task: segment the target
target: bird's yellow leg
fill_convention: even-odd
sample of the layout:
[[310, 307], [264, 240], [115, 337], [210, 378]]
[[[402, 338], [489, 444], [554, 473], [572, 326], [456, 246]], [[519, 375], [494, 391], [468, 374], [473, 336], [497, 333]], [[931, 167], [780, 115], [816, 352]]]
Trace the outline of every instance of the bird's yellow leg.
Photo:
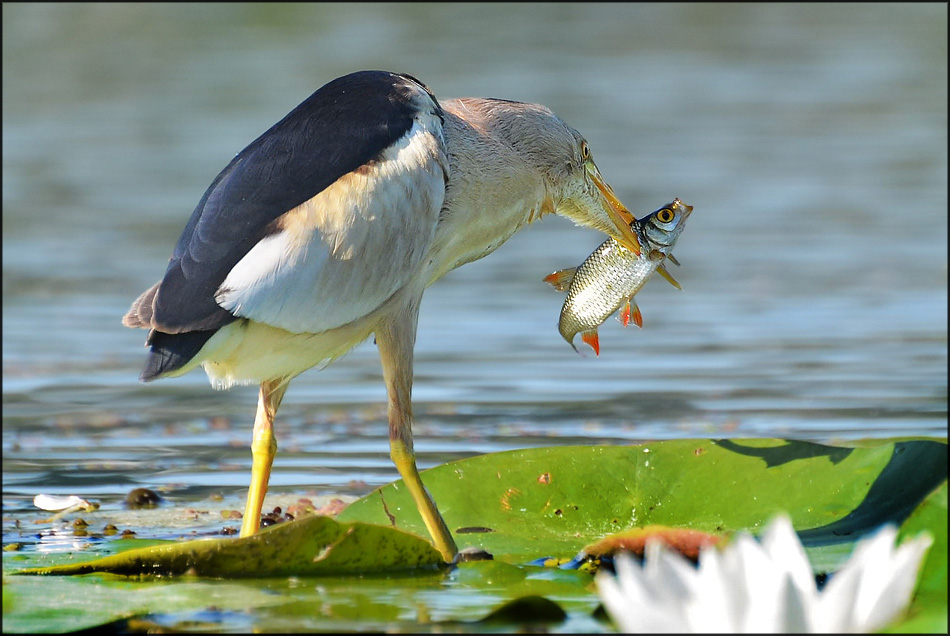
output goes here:
[[455, 542], [433, 499], [426, 489], [417, 470], [411, 432], [412, 415], [411, 398], [413, 358], [417, 313], [417, 305], [413, 304], [402, 313], [398, 313], [375, 332], [388, 396], [388, 411], [391, 457], [412, 497], [435, 546], [446, 562], [453, 563], [458, 552]]
[[426, 489], [418, 472], [411, 444], [407, 446], [402, 440], [391, 439], [391, 457], [412, 497], [431, 537], [434, 545], [446, 562], [452, 563], [458, 552], [456, 545], [433, 499]]
[[261, 384], [251, 446], [252, 458], [252, 475], [239, 537], [251, 536], [259, 531], [261, 519], [261, 512], [267, 491], [270, 474], [277, 447], [273, 426], [275, 416], [288, 384], [284, 381], [269, 381]]

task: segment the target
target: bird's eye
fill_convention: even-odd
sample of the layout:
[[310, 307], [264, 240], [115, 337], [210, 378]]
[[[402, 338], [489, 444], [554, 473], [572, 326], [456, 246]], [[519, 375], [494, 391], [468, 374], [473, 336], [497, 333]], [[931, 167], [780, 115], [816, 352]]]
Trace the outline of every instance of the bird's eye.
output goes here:
[[586, 162], [586, 161], [590, 160], [591, 156], [591, 152], [589, 147], [586, 142], [582, 142], [581, 147], [581, 152], [582, 160]]
[[675, 215], [673, 211], [668, 208], [663, 208], [657, 212], [656, 216], [657, 220], [663, 223], [669, 223], [674, 219]]

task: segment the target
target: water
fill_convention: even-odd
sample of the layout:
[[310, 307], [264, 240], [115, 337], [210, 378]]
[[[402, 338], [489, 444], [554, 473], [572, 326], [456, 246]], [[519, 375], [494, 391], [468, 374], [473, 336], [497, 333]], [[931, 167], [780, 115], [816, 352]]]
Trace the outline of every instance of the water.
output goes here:
[[[5, 514], [27, 511], [35, 493], [76, 494], [113, 502], [136, 485], [157, 488], [181, 502], [219, 492], [236, 497], [246, 489], [255, 389], [212, 392], [202, 372], [148, 385], [138, 384], [144, 335], [118, 323], [133, 298], [160, 277], [175, 241], [205, 187], [234, 154], [327, 80], [357, 69], [380, 68], [412, 72], [441, 96], [479, 95], [545, 103], [586, 135], [607, 181], [639, 217], [677, 196], [696, 208], [678, 246], [680, 293], [657, 277], [638, 297], [646, 325], [642, 331], [610, 320], [601, 330], [602, 356], [581, 358], [558, 336], [556, 322], [562, 297], [540, 281], [549, 272], [581, 262], [604, 237], [553, 217], [521, 231], [490, 257], [455, 271], [427, 291], [419, 322], [415, 380], [416, 444], [422, 468], [483, 452], [557, 444], [616, 444], [684, 437], [788, 437], [822, 442], [947, 433], [947, 7], [940, 4], [914, 5], [513, 5], [4, 5], [3, 20], [3, 501]], [[383, 389], [376, 350], [369, 341], [323, 372], [311, 371], [293, 381], [278, 419], [279, 453], [271, 483], [274, 493], [362, 494], [397, 477], [388, 455]]]

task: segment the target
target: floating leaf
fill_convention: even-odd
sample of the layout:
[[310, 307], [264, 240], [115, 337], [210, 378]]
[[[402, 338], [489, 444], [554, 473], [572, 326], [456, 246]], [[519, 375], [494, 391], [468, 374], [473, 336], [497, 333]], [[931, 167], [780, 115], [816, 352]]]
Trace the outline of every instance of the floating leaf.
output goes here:
[[916, 536], [921, 532], [928, 532], [934, 539], [918, 576], [918, 585], [906, 621], [895, 627], [895, 631], [920, 633], [921, 632], [939, 632], [946, 633], [948, 623], [948, 484], [945, 479], [943, 484], [929, 495], [924, 501], [908, 518], [901, 527], [898, 537], [899, 542]]
[[340, 523], [328, 517], [312, 516], [270, 527], [250, 537], [240, 538], [209, 539], [179, 542], [137, 549], [81, 563], [25, 570], [17, 574], [54, 575], [69, 575], [103, 572], [124, 575], [157, 575], [162, 576], [187, 574], [210, 577], [256, 577], [331, 574], [335, 575], [431, 568], [443, 563], [440, 555], [429, 543], [411, 534], [390, 528], [362, 523]]
[[[521, 450], [471, 458], [424, 471], [423, 477], [460, 547], [480, 547], [505, 560], [524, 561], [544, 556], [573, 556], [585, 545], [618, 531], [657, 524], [717, 533], [757, 529], [778, 511], [788, 511], [807, 546], [849, 543], [886, 521], [901, 521], [947, 474], [947, 444], [928, 440], [900, 441], [859, 448], [829, 446], [805, 442], [763, 439], [757, 440], [679, 440], [620, 447], [557, 447]], [[388, 524], [425, 536], [426, 531], [407, 490], [399, 480], [353, 503], [337, 517], [341, 520]]]

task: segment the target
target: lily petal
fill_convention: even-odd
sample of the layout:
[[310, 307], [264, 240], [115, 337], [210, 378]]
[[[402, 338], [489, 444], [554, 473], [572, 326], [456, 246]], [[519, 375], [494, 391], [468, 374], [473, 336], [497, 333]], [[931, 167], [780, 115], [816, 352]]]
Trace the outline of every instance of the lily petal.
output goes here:
[[601, 571], [595, 579], [605, 607], [619, 629], [628, 632], [677, 632], [800, 633], [876, 631], [892, 623], [909, 604], [917, 579], [919, 567], [932, 540], [926, 533], [895, 548], [896, 529], [890, 525], [858, 543], [847, 562], [819, 592], [808, 559], [788, 516], [782, 515], [769, 523], [758, 542], [747, 533], [738, 534], [724, 549], [702, 548], [699, 555], [697, 568], [659, 542], [647, 542], [642, 568], [624, 554], [615, 556], [616, 578]]

